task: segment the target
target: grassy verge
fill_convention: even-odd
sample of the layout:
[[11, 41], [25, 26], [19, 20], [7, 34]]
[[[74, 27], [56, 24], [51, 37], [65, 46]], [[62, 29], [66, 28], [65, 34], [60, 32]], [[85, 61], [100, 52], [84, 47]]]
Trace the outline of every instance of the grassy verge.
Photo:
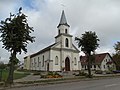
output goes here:
[[[26, 76], [30, 74], [31, 73], [23, 72], [14, 72], [14, 79], [18, 79]], [[2, 81], [6, 81], [9, 73], [8, 70], [3, 70], [2, 73]]]

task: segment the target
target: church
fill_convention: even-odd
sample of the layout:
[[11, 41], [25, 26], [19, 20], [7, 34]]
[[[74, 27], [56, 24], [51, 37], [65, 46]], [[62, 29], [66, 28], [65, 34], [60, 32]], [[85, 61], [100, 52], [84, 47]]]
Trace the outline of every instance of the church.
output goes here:
[[60, 21], [57, 27], [58, 31], [58, 35], [55, 38], [55, 43], [54, 43], [51, 45], [31, 55], [24, 57], [24, 69], [31, 70], [49, 71], [70, 71], [81, 70], [81, 65], [79, 57], [79, 52], [80, 52], [75, 46], [72, 42], [72, 38], [73, 36], [69, 34], [69, 30], [70, 26], [67, 22], [64, 11], [63, 9], [62, 14], [60, 20]]

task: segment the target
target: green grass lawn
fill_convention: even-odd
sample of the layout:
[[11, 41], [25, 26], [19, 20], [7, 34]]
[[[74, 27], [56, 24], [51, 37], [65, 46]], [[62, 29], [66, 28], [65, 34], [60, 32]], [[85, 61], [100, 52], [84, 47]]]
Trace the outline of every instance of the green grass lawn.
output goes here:
[[[30, 74], [31, 73], [25, 72], [21, 72], [15, 71], [14, 74], [14, 79], [19, 79], [26, 76]], [[8, 72], [9, 74], [8, 70], [3, 70], [2, 73], [2, 81], [6, 81], [8, 76]]]

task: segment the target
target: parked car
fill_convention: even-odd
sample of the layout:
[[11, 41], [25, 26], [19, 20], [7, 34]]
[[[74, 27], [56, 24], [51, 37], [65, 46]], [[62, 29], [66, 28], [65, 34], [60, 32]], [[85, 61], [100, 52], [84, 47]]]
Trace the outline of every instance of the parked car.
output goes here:
[[114, 71], [112, 72], [114, 73], [120, 73], [120, 70], [116, 70]]

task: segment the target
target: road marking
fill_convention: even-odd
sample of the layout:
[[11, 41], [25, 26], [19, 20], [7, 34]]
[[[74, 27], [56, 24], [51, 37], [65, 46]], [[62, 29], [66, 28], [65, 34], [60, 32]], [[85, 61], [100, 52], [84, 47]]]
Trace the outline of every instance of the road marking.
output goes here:
[[119, 84], [112, 84], [108, 85], [105, 85], [105, 87], [110, 87], [118, 85]]

